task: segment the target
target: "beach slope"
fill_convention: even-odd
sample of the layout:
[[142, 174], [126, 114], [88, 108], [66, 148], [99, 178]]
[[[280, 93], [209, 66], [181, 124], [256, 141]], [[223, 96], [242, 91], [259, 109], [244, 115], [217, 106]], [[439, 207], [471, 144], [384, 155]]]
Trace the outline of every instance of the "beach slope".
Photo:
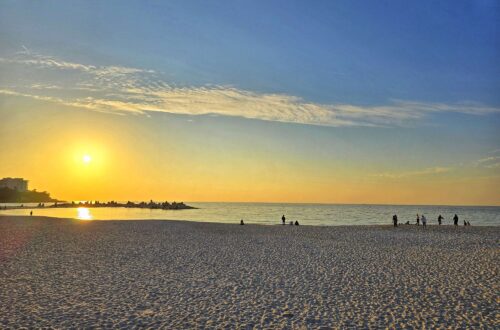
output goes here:
[[39, 327], [104, 327], [227, 328], [272, 328], [371, 327], [391, 326], [428, 328], [443, 327], [461, 328], [482, 326], [492, 328], [498, 325], [499, 227], [471, 227], [431, 226], [425, 231], [415, 226], [352, 226], [334, 227], [234, 225], [172, 221], [83, 221], [37, 217], [0, 216], [0, 328]]

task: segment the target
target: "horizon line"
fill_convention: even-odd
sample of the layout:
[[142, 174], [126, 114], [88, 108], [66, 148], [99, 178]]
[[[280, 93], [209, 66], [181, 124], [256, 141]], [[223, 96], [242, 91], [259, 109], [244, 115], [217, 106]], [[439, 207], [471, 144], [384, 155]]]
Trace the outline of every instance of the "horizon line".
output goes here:
[[[251, 201], [193, 201], [172, 199], [169, 201], [168, 199], [150, 199], [154, 202], [170, 201], [172, 202], [182, 202], [186, 204], [191, 203], [211, 203], [240, 204], [281, 204], [314, 205], [355, 205], [360, 206], [364, 205], [371, 206], [422, 206], [445, 207], [500, 207], [500, 204], [495, 205], [489, 204], [427, 204], [423, 203], [419, 204], [391, 203], [352, 203], [330, 202], [287, 202], [271, 201], [267, 202]], [[104, 203], [104, 200], [92, 199], [83, 199], [67, 200], [61, 199], [56, 202], [80, 202], [99, 201]], [[129, 199], [125, 200], [113, 199], [105, 199], [106, 202], [114, 201], [119, 202], [124, 202], [128, 201], [135, 202], [148, 201], [146, 200], [137, 200]], [[22, 203], [8, 203], [11, 204], [24, 204]], [[44, 202], [47, 203], [55, 203], [53, 202]], [[24, 202], [28, 204], [32, 202]], [[6, 203], [0, 203], [1, 204], [8, 204]], [[37, 201], [32, 203], [38, 203]]]

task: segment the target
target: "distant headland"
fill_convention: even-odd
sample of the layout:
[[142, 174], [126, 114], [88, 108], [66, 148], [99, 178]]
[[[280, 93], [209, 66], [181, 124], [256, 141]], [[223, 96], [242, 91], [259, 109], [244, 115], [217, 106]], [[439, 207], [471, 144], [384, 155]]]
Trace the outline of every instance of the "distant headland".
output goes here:
[[[197, 209], [182, 202], [155, 202], [151, 200], [148, 202], [130, 202], [122, 203], [114, 201], [104, 202], [95, 201], [75, 202], [66, 202], [51, 198], [49, 193], [45, 191], [41, 192], [34, 190], [28, 190], [28, 180], [21, 178], [4, 178], [0, 180], [0, 203], [38, 203], [38, 208], [61, 208], [84, 207], [90, 208], [107, 207], [143, 208], [154, 209], [172, 210], [193, 209]], [[4, 206], [5, 209], [24, 208], [24, 204], [19, 206]], [[49, 202], [55, 203], [51, 205], [44, 205]]]
[[45, 191], [41, 192], [34, 190], [28, 190], [28, 181], [21, 178], [12, 178], [8, 177], [0, 180], [0, 203], [18, 203], [41, 202], [56, 202], [59, 200], [51, 198], [49, 193]]

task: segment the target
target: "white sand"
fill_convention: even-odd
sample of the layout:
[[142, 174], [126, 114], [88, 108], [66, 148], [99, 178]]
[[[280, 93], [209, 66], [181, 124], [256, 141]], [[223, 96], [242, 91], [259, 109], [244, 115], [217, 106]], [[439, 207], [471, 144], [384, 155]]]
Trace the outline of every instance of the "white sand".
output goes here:
[[185, 328], [255, 328], [408, 327], [494, 328], [499, 326], [499, 247], [500, 227], [472, 227], [430, 226], [426, 232], [415, 226], [402, 226], [396, 229], [389, 226], [332, 227], [231, 225], [165, 221], [101, 221], [82, 222], [71, 220], [0, 216], [0, 328], [39, 327], [111, 327], [116, 328], [145, 327], [178, 329]]

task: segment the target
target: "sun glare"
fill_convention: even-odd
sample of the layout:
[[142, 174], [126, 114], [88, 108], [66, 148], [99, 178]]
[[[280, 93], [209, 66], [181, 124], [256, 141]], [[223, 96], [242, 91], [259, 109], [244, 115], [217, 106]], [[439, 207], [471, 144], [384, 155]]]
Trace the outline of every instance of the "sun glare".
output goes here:
[[89, 209], [84, 207], [78, 207], [77, 210], [77, 219], [84, 220], [92, 220], [92, 216]]

